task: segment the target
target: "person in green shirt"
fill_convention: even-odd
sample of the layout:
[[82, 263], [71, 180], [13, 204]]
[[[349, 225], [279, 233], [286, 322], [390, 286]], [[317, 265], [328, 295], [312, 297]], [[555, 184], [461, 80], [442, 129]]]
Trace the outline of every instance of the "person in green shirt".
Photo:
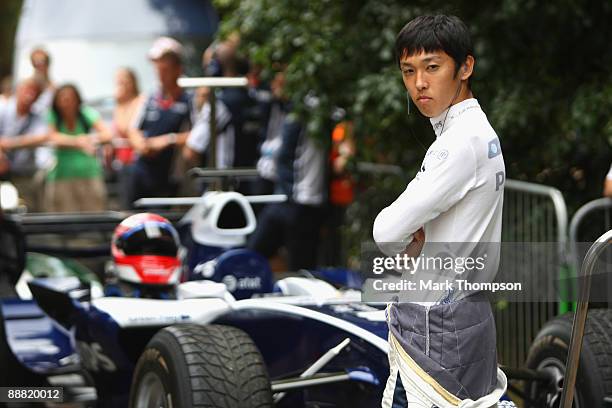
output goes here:
[[58, 88], [54, 96], [48, 119], [51, 143], [55, 148], [55, 163], [47, 176], [47, 183], [45, 191], [45, 202], [49, 212], [71, 212], [102, 211], [106, 209], [106, 190], [104, 182], [102, 168], [95, 154], [97, 145], [111, 141], [112, 135], [100, 117], [99, 113], [90, 107], [83, 106], [79, 91], [74, 85], [67, 84]]

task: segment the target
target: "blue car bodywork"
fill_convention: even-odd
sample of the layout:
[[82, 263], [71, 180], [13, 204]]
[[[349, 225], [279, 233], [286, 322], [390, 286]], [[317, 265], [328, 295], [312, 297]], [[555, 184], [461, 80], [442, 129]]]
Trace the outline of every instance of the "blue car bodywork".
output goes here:
[[21, 364], [40, 375], [54, 375], [68, 372], [85, 371], [96, 389], [98, 406], [127, 406], [132, 374], [137, 360], [148, 341], [159, 330], [168, 325], [185, 323], [229, 325], [242, 329], [253, 339], [263, 356], [272, 382], [298, 375], [327, 351], [348, 338], [351, 343], [323, 369], [327, 373], [346, 373], [349, 378], [341, 383], [304, 388], [289, 393], [277, 406], [305, 406], [308, 402], [317, 401], [341, 406], [352, 399], [355, 406], [369, 407], [378, 404], [388, 369], [386, 354], [387, 327], [380, 310], [360, 303], [337, 299], [322, 302], [304, 297], [289, 300], [280, 296], [269, 298], [237, 300], [229, 303], [221, 299], [208, 298], [177, 300], [111, 298], [88, 299], [88, 289], [74, 278], [41, 279], [30, 282], [30, 287], [36, 300], [3, 300], [1, 304], [8, 344]]
[[[105, 296], [94, 293], [91, 284], [75, 277], [39, 278], [28, 283], [33, 299], [0, 299], [0, 311], [8, 346], [21, 367], [48, 379], [65, 373], [76, 373], [82, 376], [84, 385], [94, 388], [98, 407], [127, 407], [137, 360], [153, 336], [165, 327], [178, 324], [225, 325], [239, 328], [248, 334], [261, 353], [277, 399], [275, 407], [339, 406], [364, 407], [379, 406], [389, 370], [387, 355], [387, 323], [382, 306], [361, 303], [360, 275], [351, 271], [332, 269], [308, 272], [308, 277], [288, 276], [275, 282], [267, 261], [259, 255], [243, 248], [244, 236], [230, 236], [236, 231], [243, 235], [252, 232], [254, 216], [246, 199], [236, 193], [210, 194], [205, 203], [193, 208], [189, 237], [190, 244], [185, 281], [176, 287], [176, 296], [161, 299], [122, 297], [122, 290], [107, 290]], [[218, 219], [211, 219], [210, 214], [222, 215], [224, 205], [239, 203], [245, 214], [245, 223], [240, 228], [223, 230]], [[297, 381], [319, 358], [340, 345], [342, 349], [315, 374]], [[291, 382], [297, 385], [284, 393], [283, 399], [275, 389]], [[86, 220], [90, 230], [93, 220]], [[218, 240], [226, 245], [214, 246]], [[66, 229], [64, 223], [56, 228]]]

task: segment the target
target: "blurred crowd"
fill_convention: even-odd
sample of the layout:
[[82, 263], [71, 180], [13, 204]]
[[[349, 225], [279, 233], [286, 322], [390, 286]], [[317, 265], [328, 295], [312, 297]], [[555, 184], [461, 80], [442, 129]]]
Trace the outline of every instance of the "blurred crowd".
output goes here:
[[[153, 43], [148, 55], [157, 75], [158, 88], [150, 94], [141, 94], [135, 72], [127, 67], [118, 70], [115, 77], [114, 108], [111, 121], [107, 121], [92, 107], [83, 102], [78, 87], [72, 84], [56, 84], [48, 74], [53, 57], [43, 48], [35, 48], [29, 55], [34, 74], [13, 86], [9, 77], [0, 83], [0, 179], [13, 182], [28, 212], [74, 212], [103, 211], [110, 208], [132, 209], [136, 200], [146, 197], [169, 197], [201, 194], [203, 190], [185, 176], [187, 169], [213, 163], [218, 169], [256, 167], [259, 179], [236, 186], [244, 194], [286, 194], [287, 202], [268, 205], [258, 212], [258, 228], [250, 238], [248, 246], [271, 258], [282, 247], [286, 247], [289, 270], [314, 267], [319, 235], [325, 222], [337, 226], [342, 220], [344, 207], [352, 201], [352, 183], [345, 166], [355, 152], [350, 123], [340, 123], [328, 137], [330, 143], [319, 143], [306, 135], [306, 126], [294, 114], [285, 87], [285, 67], [279, 65], [270, 81], [261, 81], [259, 69], [238, 53], [239, 37], [235, 35], [224, 41], [213, 43], [202, 55], [203, 75], [211, 77], [248, 77], [248, 87], [183, 89], [177, 83], [183, 72], [183, 46], [173, 38], [160, 37]], [[211, 109], [215, 114], [216, 142], [211, 144], [210, 126]], [[210, 107], [211, 91], [215, 97], [215, 110]], [[113, 180], [112, 195], [109, 203], [109, 179]], [[210, 145], [215, 145], [215, 156], [211, 158]]]

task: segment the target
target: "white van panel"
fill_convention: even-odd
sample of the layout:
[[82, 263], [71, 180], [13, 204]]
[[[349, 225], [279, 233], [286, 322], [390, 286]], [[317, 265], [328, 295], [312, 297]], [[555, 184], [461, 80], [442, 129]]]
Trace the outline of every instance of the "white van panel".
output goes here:
[[154, 89], [156, 80], [152, 64], [148, 60], [146, 54], [151, 45], [152, 39], [123, 41], [119, 44], [113, 42], [89, 40], [67, 39], [65, 40], [53, 40], [42, 43], [23, 44], [15, 56], [16, 66], [16, 78], [23, 78], [31, 75], [33, 71], [29, 60], [30, 50], [38, 45], [42, 45], [48, 50], [52, 57], [50, 73], [52, 80], [57, 84], [69, 82], [75, 83], [80, 90], [84, 99], [89, 100], [112, 96], [114, 89], [114, 76], [117, 69], [123, 66], [132, 68], [137, 74], [141, 91]]
[[156, 87], [153, 67], [147, 57], [147, 53], [153, 42], [159, 35], [171, 35], [184, 43], [187, 62], [195, 62], [190, 75], [199, 75], [199, 58], [205, 45], [210, 41], [218, 26], [218, 17], [208, 0], [106, 0], [102, 2], [95, 0], [25, 0], [16, 36], [14, 60], [14, 75], [18, 80], [31, 75], [33, 71], [28, 57], [34, 47], [41, 46], [48, 50], [51, 56], [51, 79], [57, 84], [68, 82], [75, 83], [82, 93], [83, 98], [89, 101], [113, 96], [114, 87], [114, 74], [119, 67], [126, 66], [135, 70], [142, 91], [149, 91]]

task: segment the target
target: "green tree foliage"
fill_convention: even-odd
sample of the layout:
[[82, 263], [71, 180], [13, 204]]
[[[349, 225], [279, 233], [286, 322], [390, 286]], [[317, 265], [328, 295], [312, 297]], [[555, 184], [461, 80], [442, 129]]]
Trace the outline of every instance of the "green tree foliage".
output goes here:
[[12, 70], [12, 57], [15, 31], [17, 26], [18, 19], [21, 8], [22, 0], [4, 0], [0, 2], [0, 79], [10, 74]]
[[[216, 0], [215, 4], [223, 12], [223, 33], [235, 30], [241, 32], [244, 49], [255, 62], [270, 70], [276, 60], [288, 64], [287, 81], [290, 95], [303, 113], [305, 95], [314, 94], [320, 98], [319, 106], [310, 110], [311, 135], [321, 138], [329, 137], [323, 125], [335, 105], [345, 109], [349, 118], [355, 121], [360, 159], [397, 164], [404, 168], [408, 178], [418, 169], [425, 147], [433, 141], [433, 133], [427, 120], [417, 113], [406, 114], [406, 96], [393, 52], [395, 36], [407, 21], [418, 15], [429, 13], [448, 13], [458, 15], [470, 28], [475, 43], [476, 65], [472, 86], [475, 93], [502, 141], [508, 177], [552, 185], [561, 189], [572, 209], [601, 194], [601, 187], [611, 159], [612, 123], [612, 1], [564, 0], [548, 2], [532, 0], [471, 1], [462, 0], [451, 3], [439, 0], [418, 1], [381, 0]], [[362, 194], [368, 204], [370, 217], [358, 212], [352, 214], [352, 220], [372, 220], [374, 212], [394, 198], [392, 193], [380, 198], [380, 190], [384, 185], [396, 190], [408, 181], [391, 182], [387, 180], [376, 184], [374, 192], [370, 183], [364, 183]]]
[[224, 13], [223, 31], [239, 30], [246, 49], [254, 61], [269, 69], [275, 61], [288, 62], [288, 86], [295, 102], [301, 106], [305, 96], [314, 93], [321, 101], [314, 111], [312, 133], [318, 137], [319, 127], [329, 116], [333, 106], [341, 106], [356, 123], [358, 134], [364, 142], [360, 152], [365, 158], [380, 159], [414, 169], [422, 153], [422, 144], [428, 145], [433, 136], [425, 120], [418, 115], [406, 116], [406, 98], [394, 60], [393, 49], [395, 35], [408, 20], [423, 13], [451, 13], [460, 16], [470, 27], [475, 41], [477, 62], [473, 88], [502, 140], [510, 177], [557, 185], [579, 202], [598, 195], [609, 157], [609, 144], [612, 140], [612, 27], [612, 3], [572, 0], [541, 2], [533, 0], [478, 1], [457, 1], [450, 7], [446, 1], [311, 0], [306, 2], [299, 0], [217, 0], [216, 4]]

